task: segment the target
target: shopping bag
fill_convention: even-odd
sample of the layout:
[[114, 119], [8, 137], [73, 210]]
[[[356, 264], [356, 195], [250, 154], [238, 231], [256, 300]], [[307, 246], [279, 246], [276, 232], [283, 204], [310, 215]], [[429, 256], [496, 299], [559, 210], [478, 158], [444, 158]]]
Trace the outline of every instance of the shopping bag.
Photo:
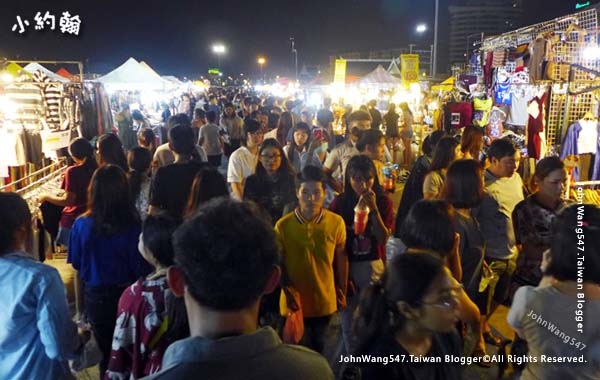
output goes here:
[[94, 334], [90, 332], [91, 336], [84, 346], [81, 350], [77, 358], [70, 361], [70, 366], [73, 371], [79, 372], [85, 369], [99, 364], [103, 356], [101, 352]]
[[[288, 287], [283, 287], [280, 302], [280, 307], [282, 314], [286, 319], [283, 330], [283, 342], [290, 344], [298, 344], [304, 335], [304, 329], [303, 316], [299, 293], [295, 289]], [[290, 299], [292, 306], [288, 308], [288, 298]]]
[[298, 311], [293, 311], [287, 316], [283, 331], [283, 339], [284, 343], [291, 344], [298, 344], [301, 340], [304, 334], [304, 328], [303, 317], [301, 309], [296, 310]]

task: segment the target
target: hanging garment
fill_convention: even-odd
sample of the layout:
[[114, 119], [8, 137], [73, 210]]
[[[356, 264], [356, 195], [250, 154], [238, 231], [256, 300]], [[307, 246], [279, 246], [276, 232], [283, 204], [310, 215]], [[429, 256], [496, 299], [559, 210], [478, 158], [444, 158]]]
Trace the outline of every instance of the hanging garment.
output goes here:
[[486, 135], [493, 141], [501, 137], [503, 132], [503, 124], [506, 119], [506, 113], [501, 109], [497, 107], [493, 107], [490, 113], [488, 126], [486, 129]]
[[483, 52], [484, 56], [482, 60], [483, 63], [484, 61], [483, 73], [484, 71], [484, 82], [486, 86], [486, 88], [490, 88], [492, 86], [493, 78], [493, 70], [492, 68], [493, 56], [492, 52]]
[[491, 98], [483, 99], [475, 98], [473, 102], [473, 110], [474, 108], [472, 124], [481, 127], [485, 127], [488, 123], [488, 117], [493, 104]]
[[541, 36], [538, 37], [529, 47], [530, 58], [528, 67], [529, 69], [529, 74], [532, 82], [538, 81], [542, 79], [543, 75], [542, 64], [546, 58], [547, 40]]
[[491, 54], [493, 54], [492, 63], [492, 68], [501, 67], [505, 66], [508, 55], [507, 51], [505, 50], [496, 50]]
[[528, 109], [528, 100], [523, 91], [516, 91], [512, 93], [512, 98], [506, 123], [511, 125], [522, 126], [522, 127], [526, 126], [529, 118]]
[[510, 91], [511, 80], [511, 76], [506, 70], [502, 69], [498, 69], [496, 72], [495, 77], [494, 96], [495, 94], [495, 104], [499, 104], [510, 105], [512, 102], [512, 95]]
[[[578, 138], [582, 130], [582, 126], [579, 121], [571, 125], [568, 129], [563, 142], [560, 157], [564, 160], [567, 156], [572, 155], [579, 156]], [[593, 165], [591, 170], [592, 172], [591, 180], [600, 180], [600, 154], [596, 154], [600, 149], [600, 138], [596, 138], [596, 153], [594, 157]], [[580, 181], [580, 175], [579, 168], [574, 168], [572, 175], [574, 181]], [[600, 135], [600, 124], [596, 124], [596, 129]]]
[[453, 134], [459, 129], [464, 127], [470, 124], [472, 120], [473, 112], [473, 105], [469, 102], [461, 102], [459, 103], [449, 103], [445, 106], [444, 110], [445, 118], [445, 129], [448, 133]]
[[21, 139], [23, 146], [26, 161], [35, 165], [38, 167], [41, 167], [43, 155], [42, 152], [42, 141], [41, 136], [39, 131], [24, 129], [21, 132]]
[[5, 87], [5, 94], [8, 100], [12, 102], [16, 108], [15, 114], [9, 118], [17, 124], [21, 124], [26, 127], [38, 129], [40, 125], [40, 119], [45, 117], [45, 112], [42, 93], [39, 87], [35, 84], [23, 83], [14, 83]]
[[529, 117], [527, 125], [527, 148], [528, 156], [537, 159], [542, 158], [545, 153], [545, 126], [546, 104], [548, 97], [547, 93], [544, 93], [541, 98], [537, 96], [533, 98], [529, 104]]
[[50, 130], [60, 130], [61, 122], [60, 114], [61, 114], [60, 110], [62, 95], [62, 84], [52, 83], [50, 78], [41, 71], [37, 71], [33, 74], [33, 78], [41, 90], [46, 111], [46, 121]]

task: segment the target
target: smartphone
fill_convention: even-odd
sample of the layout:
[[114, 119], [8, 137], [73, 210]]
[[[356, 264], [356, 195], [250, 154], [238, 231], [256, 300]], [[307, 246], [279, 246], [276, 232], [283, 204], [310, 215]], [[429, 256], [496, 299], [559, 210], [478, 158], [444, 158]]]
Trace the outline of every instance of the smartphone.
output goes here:
[[320, 128], [314, 128], [312, 131], [313, 136], [316, 140], [317, 139], [323, 138], [323, 130]]

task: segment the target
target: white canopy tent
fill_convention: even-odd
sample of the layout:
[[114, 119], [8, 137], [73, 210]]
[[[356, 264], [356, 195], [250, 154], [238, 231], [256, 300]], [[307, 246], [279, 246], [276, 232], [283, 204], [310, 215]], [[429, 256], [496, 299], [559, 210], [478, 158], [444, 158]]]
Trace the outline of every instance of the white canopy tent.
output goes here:
[[395, 76], [401, 76], [401, 72], [395, 60], [392, 60], [392, 61], [389, 67], [388, 68], [387, 72]]
[[133, 58], [129, 58], [126, 62], [111, 72], [96, 80], [102, 83], [110, 90], [162, 90], [166, 88], [167, 84], [159, 75], [146, 65], [142, 65]]
[[32, 62], [23, 67], [23, 70], [33, 74], [37, 71], [39, 71], [46, 75], [50, 80], [57, 82], [61, 82], [63, 83], [70, 82], [70, 80], [62, 76], [55, 73], [36, 62]]
[[401, 85], [402, 81], [389, 73], [379, 64], [376, 69], [362, 78], [358, 82], [359, 86], [370, 87], [395, 87]]

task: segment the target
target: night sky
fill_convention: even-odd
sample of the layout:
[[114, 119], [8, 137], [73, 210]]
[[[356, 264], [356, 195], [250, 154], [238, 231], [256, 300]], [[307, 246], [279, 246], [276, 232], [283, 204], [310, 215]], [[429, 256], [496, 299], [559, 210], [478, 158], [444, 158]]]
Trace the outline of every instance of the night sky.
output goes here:
[[[162, 75], [193, 76], [204, 75], [208, 67], [217, 67], [217, 59], [210, 48], [214, 41], [223, 42], [229, 50], [220, 63], [226, 73], [245, 73], [252, 75], [258, 73], [257, 56], [264, 55], [268, 60], [264, 73], [288, 75], [293, 71], [289, 37], [295, 36], [300, 68], [304, 64], [327, 64], [329, 56], [336, 52], [361, 51], [401, 47], [413, 42], [427, 47], [433, 39], [433, 28], [420, 37], [413, 31], [416, 23], [423, 22], [433, 25], [434, 0], [292, 0], [218, 1], [148, 0], [138, 1], [124, 0], [48, 1], [34, 0], [12, 1], [5, 0], [0, 7], [0, 56], [10, 59], [68, 60], [84, 60], [86, 73], [107, 73], [131, 56], [139, 60], [144, 60]], [[526, 16], [524, 21], [526, 25], [574, 12], [574, 0], [523, 0]], [[63, 10], [81, 16], [82, 24], [79, 36], [61, 34], [57, 23]], [[56, 16], [56, 30], [34, 30], [34, 15], [39, 11], [43, 14], [48, 11]], [[27, 32], [21, 35], [11, 30], [17, 19], [17, 14], [30, 22]], [[444, 44], [445, 30], [441, 26], [440, 47]], [[449, 0], [440, 0], [441, 8], [446, 8]], [[440, 20], [445, 20], [443, 11]]]

